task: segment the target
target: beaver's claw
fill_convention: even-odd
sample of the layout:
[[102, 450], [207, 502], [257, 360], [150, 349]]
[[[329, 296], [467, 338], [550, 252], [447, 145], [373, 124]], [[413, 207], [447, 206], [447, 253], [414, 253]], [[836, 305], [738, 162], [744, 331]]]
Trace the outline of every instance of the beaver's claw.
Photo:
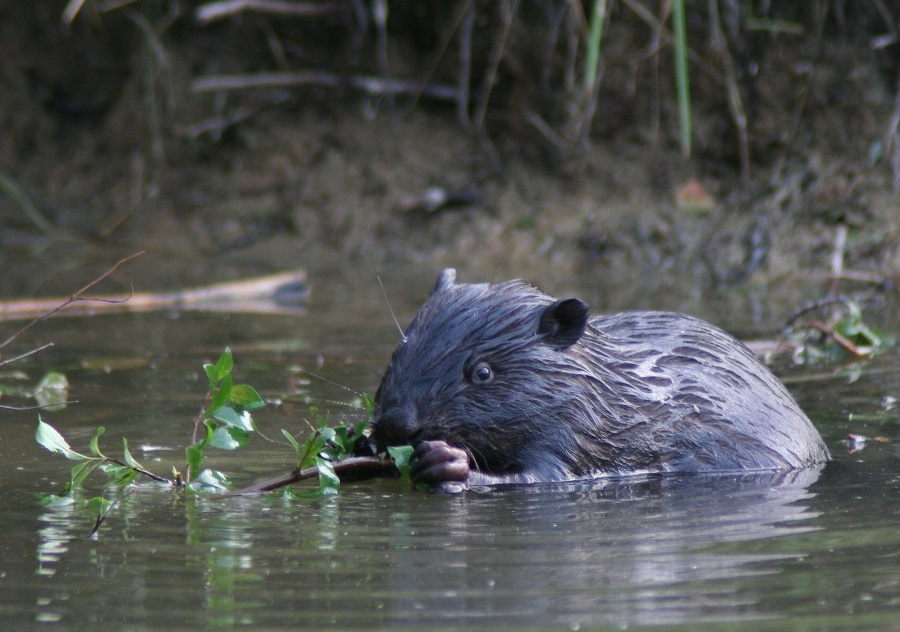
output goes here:
[[424, 483], [433, 486], [434, 491], [445, 493], [458, 493], [465, 490], [470, 471], [468, 456], [464, 450], [452, 446], [441, 440], [419, 442], [415, 448], [410, 475], [413, 483]]

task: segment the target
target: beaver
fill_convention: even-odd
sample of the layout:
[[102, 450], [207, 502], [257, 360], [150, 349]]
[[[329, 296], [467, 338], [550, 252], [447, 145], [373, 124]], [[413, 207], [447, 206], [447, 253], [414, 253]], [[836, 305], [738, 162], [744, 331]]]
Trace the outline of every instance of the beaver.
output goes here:
[[576, 298], [558, 300], [519, 280], [496, 284], [458, 284], [454, 269], [443, 270], [423, 305], [406, 330], [376, 391], [370, 435], [376, 450], [409, 443], [415, 447], [412, 480], [452, 493], [473, 485], [572, 481], [636, 473], [787, 471], [825, 462], [831, 457], [823, 439], [785, 387], [747, 347], [717, 327], [693, 317], [673, 312], [638, 311], [591, 317], [587, 304]]

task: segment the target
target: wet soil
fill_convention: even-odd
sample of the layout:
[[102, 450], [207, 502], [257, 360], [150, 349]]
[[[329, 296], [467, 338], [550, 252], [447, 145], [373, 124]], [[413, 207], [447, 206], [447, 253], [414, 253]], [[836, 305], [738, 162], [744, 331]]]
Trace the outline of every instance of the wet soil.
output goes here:
[[[900, 268], [896, 175], [889, 160], [899, 44], [872, 48], [872, 15], [826, 16], [815, 34], [756, 33], [745, 50], [735, 50], [748, 122], [751, 178], [741, 176], [737, 136], [723, 87], [700, 62], [692, 64], [694, 153], [685, 159], [679, 148], [669, 54], [637, 55], [652, 42], [652, 31], [622, 8], [612, 16], [604, 41], [602, 81], [588, 144], [562, 145], [530, 118], [532, 94], [510, 46], [483, 129], [462, 124], [455, 104], [402, 95], [389, 99], [339, 85], [198, 92], [191, 81], [222, 72], [252, 73], [277, 68], [278, 47], [296, 68], [300, 33], [309, 64], [344, 68], [349, 77], [372, 69], [376, 37], [369, 28], [356, 46], [341, 20], [317, 22], [317, 28], [298, 31], [284, 18], [246, 14], [201, 27], [188, 14], [141, 14], [130, 8], [98, 14], [85, 9], [69, 27], [60, 23], [65, 2], [6, 3], [0, 9], [0, 127], [0, 172], [8, 180], [0, 199], [0, 263], [2, 296], [69, 293], [125, 255], [143, 248], [149, 254], [112, 282], [123, 286], [132, 278], [144, 289], [168, 288], [295, 267], [342, 266], [373, 281], [372, 267], [395, 279], [414, 268], [429, 278], [442, 266], [456, 266], [465, 280], [524, 277], [557, 292], [590, 285], [599, 308], [657, 307], [722, 293], [754, 293], [795, 306], [823, 294], [838, 252], [843, 270], [865, 273], [863, 280], [841, 282], [844, 292], [891, 292]], [[445, 71], [399, 21], [416, 17], [399, 2], [394, 27], [388, 30], [388, 67], [395, 76], [444, 78]], [[700, 210], [678, 202], [679, 188], [694, 181], [712, 200]], [[25, 211], [29, 200], [46, 225]]]

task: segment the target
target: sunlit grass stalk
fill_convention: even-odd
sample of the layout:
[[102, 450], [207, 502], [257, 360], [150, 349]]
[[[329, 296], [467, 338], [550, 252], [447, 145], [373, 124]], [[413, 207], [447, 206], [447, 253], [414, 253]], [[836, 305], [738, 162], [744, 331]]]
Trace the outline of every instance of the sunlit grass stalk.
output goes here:
[[691, 152], [691, 118], [689, 80], [687, 62], [688, 53], [686, 40], [684, 6], [683, 0], [673, 0], [672, 9], [672, 15], [675, 53], [675, 66], [679, 120], [679, 132], [682, 152], [685, 157], [689, 157]]
[[597, 75], [602, 35], [602, 30], [605, 19], [607, 4], [606, 0], [595, 0], [590, 18], [588, 47], [587, 47], [583, 81], [583, 86], [585, 94], [592, 94]]

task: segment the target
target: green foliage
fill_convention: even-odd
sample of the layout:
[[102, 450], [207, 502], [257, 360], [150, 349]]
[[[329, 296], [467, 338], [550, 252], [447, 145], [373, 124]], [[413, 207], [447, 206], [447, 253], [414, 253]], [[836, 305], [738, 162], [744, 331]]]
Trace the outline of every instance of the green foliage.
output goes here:
[[[362, 436], [368, 421], [364, 420], [350, 426], [329, 427], [329, 414], [320, 415], [318, 409], [314, 407], [309, 410], [314, 417], [313, 432], [302, 445], [296, 439], [289, 431], [282, 429], [282, 433], [292, 445], [295, 453], [298, 470], [314, 467], [318, 469], [319, 486], [323, 490], [339, 486], [340, 480], [334, 470], [333, 463], [353, 454], [357, 439]], [[371, 399], [365, 397], [366, 410], [371, 410]]]
[[[102, 426], [98, 427], [89, 443], [89, 454], [84, 454], [73, 450], [60, 432], [39, 417], [38, 425], [35, 435], [36, 440], [41, 446], [54, 453], [59, 454], [78, 463], [70, 469], [70, 477], [59, 497], [70, 496], [81, 487], [88, 476], [98, 468], [107, 475], [107, 487], [123, 487], [142, 474], [150, 474], [133, 458], [128, 449], [127, 440], [123, 439], [123, 454], [121, 459], [109, 456], [102, 452], [99, 445], [99, 439], [105, 430]], [[45, 502], [53, 501], [53, 497], [46, 497]]]
[[409, 479], [410, 475], [411, 462], [414, 450], [413, 446], [409, 445], [404, 445], [400, 446], [391, 446], [387, 448], [388, 453], [393, 461], [402, 478]]
[[246, 446], [251, 432], [257, 431], [250, 412], [263, 408], [265, 403], [253, 387], [243, 384], [235, 385], [232, 377], [233, 357], [230, 348], [226, 348], [214, 364], [206, 364], [202, 367], [208, 379], [209, 389], [204, 408], [197, 420], [196, 427], [203, 435], [198, 441], [195, 433], [195, 442], [185, 448], [186, 472], [185, 482], [189, 491], [218, 490], [232, 486], [226, 476], [220, 472], [200, 471], [207, 446], [224, 450], [235, 450]]
[[896, 341], [865, 322], [860, 306], [853, 300], [840, 301], [829, 301], [809, 309], [833, 308], [832, 312], [824, 317], [797, 321], [785, 334], [785, 339], [794, 345], [793, 357], [795, 362], [805, 364], [838, 363], [869, 358], [893, 346]]
[[690, 156], [691, 150], [691, 106], [689, 86], [687, 57], [688, 57], [685, 22], [684, 4], [682, 0], [673, 0], [672, 7], [672, 15], [675, 55], [675, 67], [679, 123], [679, 134], [682, 150], [682, 154], [686, 157]]
[[[74, 450], [59, 431], [39, 417], [35, 438], [38, 443], [49, 451], [76, 462], [70, 471], [69, 479], [60, 495], [43, 497], [43, 503], [70, 501], [94, 471], [99, 470], [106, 474], [106, 489], [120, 489], [142, 476], [175, 487], [182, 487], [189, 492], [213, 491], [220, 492], [230, 489], [231, 483], [223, 473], [207, 469], [200, 471], [207, 446], [232, 451], [246, 445], [250, 434], [257, 429], [250, 413], [264, 407], [265, 403], [253, 387], [242, 384], [234, 384], [232, 376], [233, 360], [230, 349], [226, 348], [215, 364], [208, 364], [203, 367], [209, 383], [209, 389], [203, 409], [195, 424], [196, 430], [201, 437], [185, 448], [187, 477], [173, 469], [173, 479], [168, 479], [149, 472], [136, 460], [129, 450], [127, 438], [122, 438], [122, 457], [110, 456], [101, 450], [100, 439], [105, 430], [103, 426], [97, 428], [88, 445], [88, 454]], [[68, 385], [64, 375], [50, 373], [41, 381], [38, 390], [47, 393], [46, 402], [65, 401]], [[83, 502], [96, 515], [98, 527], [114, 504], [102, 497], [94, 497]]]
[[[235, 384], [232, 373], [233, 359], [230, 349], [226, 348], [215, 363], [203, 365], [209, 388], [202, 409], [195, 421], [193, 442], [185, 448], [185, 474], [173, 469], [172, 478], [165, 478], [149, 472], [131, 454], [126, 437], [122, 439], [122, 452], [120, 457], [111, 456], [102, 450], [100, 441], [105, 429], [99, 426], [88, 443], [88, 453], [76, 451], [59, 431], [39, 417], [35, 440], [49, 451], [75, 462], [62, 492], [57, 495], [44, 497], [43, 503], [77, 501], [76, 495], [90, 475], [98, 470], [106, 475], [106, 490], [114, 492], [116, 499], [111, 501], [100, 496], [81, 501], [97, 518], [94, 533], [119, 501], [126, 493], [123, 488], [142, 476], [191, 493], [229, 491], [233, 485], [222, 472], [201, 468], [208, 448], [235, 450], [245, 446], [251, 433], [257, 430], [251, 414], [265, 405], [257, 391], [249, 385]], [[365, 419], [353, 424], [335, 427], [329, 426], [329, 415], [312, 408], [311, 434], [301, 443], [289, 431], [281, 430], [295, 452], [297, 470], [316, 468], [319, 482], [319, 492], [331, 493], [341, 483], [332, 464], [353, 455], [358, 441], [362, 437], [374, 406], [372, 399], [364, 394], [361, 404], [365, 411]], [[392, 448], [392, 455], [401, 471], [408, 471], [408, 461], [412, 449], [403, 457], [402, 448]]]
[[594, 0], [593, 8], [590, 15], [589, 34], [584, 67], [583, 85], [585, 93], [589, 94], [594, 91], [599, 61], [599, 57], [601, 46], [601, 36], [606, 14], [607, 6], [606, 0]]

